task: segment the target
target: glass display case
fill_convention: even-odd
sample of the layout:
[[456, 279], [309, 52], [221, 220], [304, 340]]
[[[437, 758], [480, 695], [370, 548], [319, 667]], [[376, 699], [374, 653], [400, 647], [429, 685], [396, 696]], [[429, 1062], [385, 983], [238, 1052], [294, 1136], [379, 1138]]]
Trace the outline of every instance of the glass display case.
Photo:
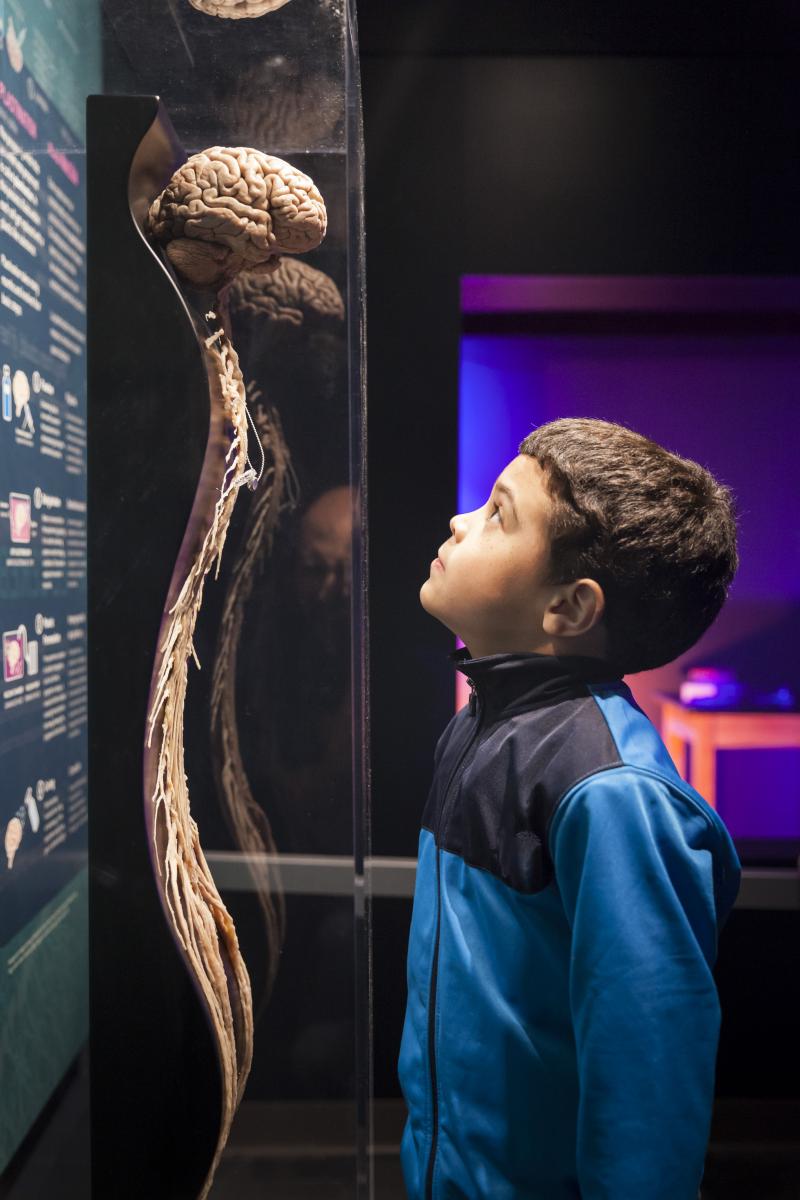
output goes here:
[[[89, 1098], [92, 1121], [74, 1116], [72, 1145], [91, 1142], [91, 1163], [60, 1174], [70, 1196], [194, 1196], [371, 1195], [368, 851], [366, 526], [362, 146], [354, 13], [340, 0], [227, 3], [182, 0], [142, 10], [116, 0], [74, 3], [48, 28], [49, 3], [7, 5], [0, 135], [3, 139], [3, 390], [8, 473], [4, 608], [4, 753], [16, 785], [6, 807], [5, 945], [19, 1021], [3, 1021], [4, 1127], [2, 1193], [17, 1200], [30, 1192], [43, 1127], [57, 1124], [67, 1088]], [[22, 1106], [4, 1082], [33, 1070], [38, 1056], [50, 1067]]]

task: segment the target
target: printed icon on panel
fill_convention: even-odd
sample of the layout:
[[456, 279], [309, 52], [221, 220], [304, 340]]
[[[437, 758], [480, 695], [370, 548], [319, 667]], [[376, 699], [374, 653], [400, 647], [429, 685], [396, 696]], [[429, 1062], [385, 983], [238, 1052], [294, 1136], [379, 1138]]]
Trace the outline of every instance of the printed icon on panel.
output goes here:
[[26, 373], [19, 368], [14, 374], [12, 381], [12, 391], [16, 416], [22, 419], [22, 428], [34, 432], [35, 428], [29, 402], [31, 393], [30, 385]]
[[2, 418], [9, 423], [12, 419], [12, 387], [10, 365], [6, 363], [2, 367]]
[[12, 17], [9, 17], [6, 33], [6, 46], [9, 64], [16, 73], [20, 73], [24, 65], [24, 60], [22, 50], [22, 46], [25, 40], [27, 30], [23, 29], [19, 34], [15, 30]]
[[8, 683], [23, 678], [25, 673], [25, 654], [26, 630], [22, 625], [16, 630], [3, 633], [3, 665], [4, 681]]
[[24, 804], [27, 810], [32, 832], [35, 833], [39, 830], [40, 818], [37, 804], [33, 794], [32, 787], [27, 787], [24, 798]]
[[10, 538], [12, 543], [31, 543], [31, 495], [11, 492], [9, 496], [9, 514]]
[[5, 831], [4, 846], [7, 859], [7, 866], [9, 870], [13, 867], [14, 858], [18, 849], [22, 839], [23, 827], [21, 820], [15, 816], [9, 821]]

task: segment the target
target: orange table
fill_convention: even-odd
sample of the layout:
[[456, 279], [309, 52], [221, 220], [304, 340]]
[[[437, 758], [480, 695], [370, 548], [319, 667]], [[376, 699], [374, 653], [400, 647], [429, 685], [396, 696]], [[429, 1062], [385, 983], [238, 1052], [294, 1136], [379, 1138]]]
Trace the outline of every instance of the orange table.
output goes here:
[[[661, 723], [661, 736], [679, 773], [712, 807], [716, 807], [716, 751], [722, 749], [800, 748], [800, 712], [710, 711], [683, 706], [675, 695], [670, 693], [656, 693], [662, 702]], [[686, 746], [691, 746], [690, 769], [687, 777]]]

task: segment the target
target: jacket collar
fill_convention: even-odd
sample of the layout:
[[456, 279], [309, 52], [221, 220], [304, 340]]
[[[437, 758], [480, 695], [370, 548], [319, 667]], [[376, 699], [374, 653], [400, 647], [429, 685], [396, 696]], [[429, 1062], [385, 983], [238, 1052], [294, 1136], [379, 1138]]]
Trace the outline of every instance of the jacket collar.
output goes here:
[[515, 710], [552, 704], [564, 699], [586, 694], [585, 683], [620, 682], [623, 675], [607, 660], [589, 656], [552, 655], [533, 652], [499, 653], [475, 658], [471, 657], [468, 647], [464, 646], [448, 655], [456, 668], [470, 680], [485, 707], [496, 713], [510, 708]]

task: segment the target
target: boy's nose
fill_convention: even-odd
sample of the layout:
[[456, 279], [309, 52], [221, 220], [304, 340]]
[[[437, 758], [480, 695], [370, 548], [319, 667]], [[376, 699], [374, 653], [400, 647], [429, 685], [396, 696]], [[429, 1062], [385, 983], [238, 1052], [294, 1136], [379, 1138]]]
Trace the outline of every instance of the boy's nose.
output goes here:
[[449, 524], [451, 532], [456, 539], [463, 535], [466, 531], [467, 519], [464, 514], [456, 514], [451, 519]]

